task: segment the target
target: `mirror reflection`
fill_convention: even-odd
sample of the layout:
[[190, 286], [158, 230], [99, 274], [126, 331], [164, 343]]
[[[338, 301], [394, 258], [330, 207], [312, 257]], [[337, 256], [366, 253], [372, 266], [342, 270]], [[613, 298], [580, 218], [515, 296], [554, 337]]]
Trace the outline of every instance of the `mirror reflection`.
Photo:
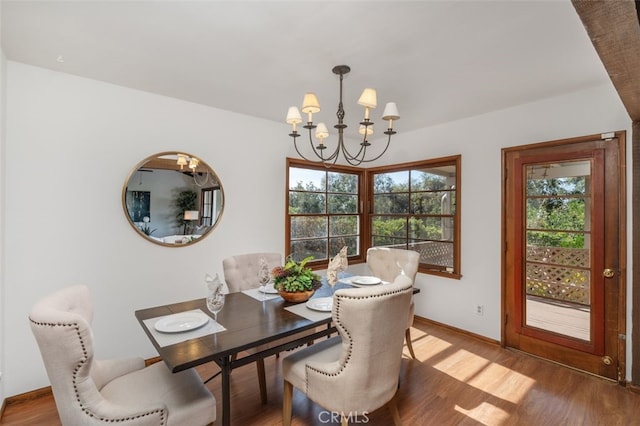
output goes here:
[[220, 218], [223, 209], [224, 195], [220, 180], [211, 167], [199, 158], [190, 154], [178, 152], [164, 152], [149, 157], [137, 164], [125, 182], [122, 195], [123, 208], [130, 224], [138, 233], [151, 242], [162, 245], [176, 247], [195, 243], [214, 229]]

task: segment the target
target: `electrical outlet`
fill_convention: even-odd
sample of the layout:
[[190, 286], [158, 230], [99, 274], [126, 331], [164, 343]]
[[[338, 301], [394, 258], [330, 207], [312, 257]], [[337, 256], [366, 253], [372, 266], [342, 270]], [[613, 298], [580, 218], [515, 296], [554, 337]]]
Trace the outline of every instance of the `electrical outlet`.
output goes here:
[[483, 305], [476, 305], [475, 313], [479, 316], [483, 316], [484, 312], [484, 308]]

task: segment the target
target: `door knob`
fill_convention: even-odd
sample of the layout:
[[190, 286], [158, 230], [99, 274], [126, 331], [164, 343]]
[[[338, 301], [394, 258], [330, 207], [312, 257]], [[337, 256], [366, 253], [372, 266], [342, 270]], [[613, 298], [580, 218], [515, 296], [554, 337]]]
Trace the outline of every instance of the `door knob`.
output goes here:
[[615, 272], [613, 269], [607, 268], [603, 270], [603, 276], [606, 278], [610, 278], [614, 277], [615, 273]]
[[606, 365], [608, 366], [612, 364], [612, 358], [608, 356], [604, 356], [602, 359], [602, 362]]

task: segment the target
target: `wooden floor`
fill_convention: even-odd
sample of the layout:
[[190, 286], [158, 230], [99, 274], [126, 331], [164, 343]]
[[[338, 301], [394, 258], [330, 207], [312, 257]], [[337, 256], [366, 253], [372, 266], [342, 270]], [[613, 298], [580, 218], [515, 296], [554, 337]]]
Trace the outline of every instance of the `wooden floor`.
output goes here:
[[[640, 425], [640, 395], [620, 385], [522, 354], [501, 348], [497, 345], [437, 326], [416, 320], [412, 333], [417, 360], [408, 359], [406, 348], [402, 369], [398, 404], [404, 426], [425, 425]], [[232, 425], [281, 425], [281, 401], [282, 395], [281, 358], [269, 357], [266, 362], [269, 403], [261, 406], [254, 364], [234, 370], [232, 377]], [[0, 421], [1, 425], [60, 425], [52, 397], [43, 397], [31, 402], [9, 405]], [[300, 392], [294, 391], [294, 425], [321, 425], [338, 423], [328, 421], [328, 414], [305, 398]], [[350, 424], [391, 425], [392, 421], [388, 409], [384, 407]], [[211, 381], [208, 385], [218, 400], [218, 413], [221, 409], [220, 377]], [[214, 363], [198, 368], [202, 376], [207, 377], [218, 370]]]

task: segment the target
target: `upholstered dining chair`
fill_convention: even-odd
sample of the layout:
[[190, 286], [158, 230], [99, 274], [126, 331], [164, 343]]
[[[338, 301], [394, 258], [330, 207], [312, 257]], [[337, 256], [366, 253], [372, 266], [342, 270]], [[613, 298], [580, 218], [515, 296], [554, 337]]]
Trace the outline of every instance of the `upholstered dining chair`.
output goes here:
[[284, 380], [283, 403], [283, 425], [290, 426], [292, 416], [292, 396], [294, 387], [306, 394], [308, 398], [331, 412], [342, 413], [342, 424], [346, 426], [349, 416], [366, 414], [388, 404], [396, 425], [401, 424], [396, 401], [402, 357], [403, 340], [406, 323], [404, 316], [411, 302], [413, 281], [409, 278], [399, 274], [391, 284], [360, 288], [336, 290], [333, 297], [332, 318], [339, 336], [317, 342], [284, 358], [282, 367]]
[[143, 358], [128, 358], [104, 360], [95, 359], [93, 346], [94, 338], [91, 326], [93, 315], [93, 305], [89, 289], [82, 284], [61, 289], [37, 302], [29, 313], [30, 325], [39, 347], [50, 382], [62, 425], [104, 425], [108, 424], [172, 426], [213, 424], [216, 417], [216, 400], [194, 369], [172, 374], [162, 361], [145, 367]]
[[[373, 247], [368, 249], [366, 262], [372, 274], [384, 281], [392, 282], [399, 275], [404, 275], [410, 278], [414, 282], [418, 271], [420, 254], [417, 251], [384, 247]], [[416, 358], [412, 345], [412, 341], [410, 331], [414, 321], [415, 304], [412, 298], [408, 313], [407, 325], [405, 333], [406, 344], [412, 358]]]

